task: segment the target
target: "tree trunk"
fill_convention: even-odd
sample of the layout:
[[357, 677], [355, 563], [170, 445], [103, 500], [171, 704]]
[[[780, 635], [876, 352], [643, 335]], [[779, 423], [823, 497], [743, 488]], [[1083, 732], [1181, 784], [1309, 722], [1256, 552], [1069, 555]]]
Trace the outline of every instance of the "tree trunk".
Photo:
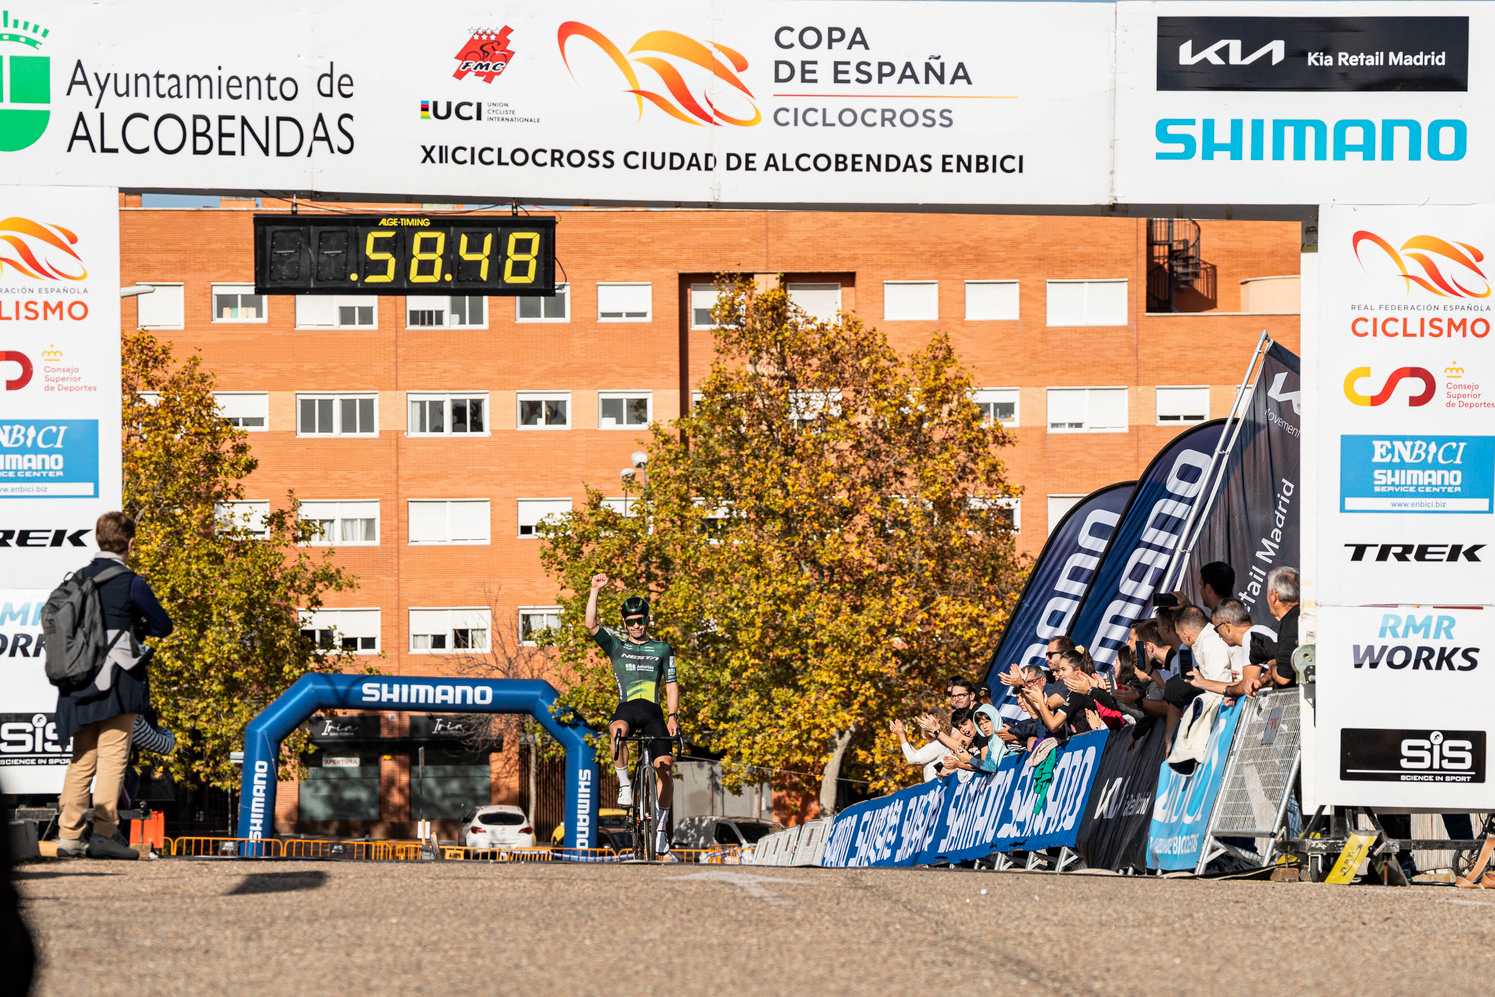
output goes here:
[[828, 817], [834, 814], [837, 795], [837, 784], [842, 763], [856, 729], [854, 725], [837, 736], [833, 751], [823, 770], [819, 799], [820, 817]]

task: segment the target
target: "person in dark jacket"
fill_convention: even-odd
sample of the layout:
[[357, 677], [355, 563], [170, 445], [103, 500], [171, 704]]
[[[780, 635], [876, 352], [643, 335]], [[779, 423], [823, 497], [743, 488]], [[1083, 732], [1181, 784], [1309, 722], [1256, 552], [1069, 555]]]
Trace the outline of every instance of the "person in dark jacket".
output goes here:
[[[72, 754], [59, 803], [59, 855], [96, 858], [136, 859], [139, 855], [118, 836], [118, 800], [128, 760], [135, 717], [147, 709], [149, 698], [147, 673], [150, 650], [141, 644], [143, 637], [167, 637], [174, 626], [145, 579], [126, 569], [98, 587], [106, 633], [111, 643], [108, 657], [92, 683], [78, 690], [60, 691], [56, 714], [59, 739], [72, 738]], [[91, 578], [108, 569], [124, 566], [135, 532], [135, 521], [122, 512], [107, 512], [97, 520], [95, 531], [100, 553], [79, 572]], [[85, 815], [91, 804], [94, 810], [92, 835], [84, 842]]]

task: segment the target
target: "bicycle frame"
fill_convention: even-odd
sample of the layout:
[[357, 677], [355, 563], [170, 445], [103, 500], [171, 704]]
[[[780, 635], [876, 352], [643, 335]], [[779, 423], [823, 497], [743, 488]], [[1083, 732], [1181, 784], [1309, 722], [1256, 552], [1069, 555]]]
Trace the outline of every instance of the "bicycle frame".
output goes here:
[[[657, 860], [656, 839], [657, 801], [658, 797], [657, 778], [652, 751], [652, 742], [658, 739], [651, 734], [631, 734], [614, 740], [625, 747], [630, 742], [636, 742], [638, 746], [632, 802], [630, 809], [630, 826], [634, 835], [633, 849], [635, 860], [652, 862]], [[670, 738], [683, 754], [683, 739], [677, 734]]]

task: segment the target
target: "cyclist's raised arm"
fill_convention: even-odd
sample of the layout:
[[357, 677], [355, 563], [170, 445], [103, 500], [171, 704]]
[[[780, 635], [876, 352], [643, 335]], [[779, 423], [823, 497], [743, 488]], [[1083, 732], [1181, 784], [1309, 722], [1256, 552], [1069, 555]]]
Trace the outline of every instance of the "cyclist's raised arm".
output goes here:
[[595, 637], [599, 629], [597, 606], [599, 592], [608, 582], [608, 577], [601, 572], [592, 576], [589, 596], [585, 611], [584, 622], [590, 634]]

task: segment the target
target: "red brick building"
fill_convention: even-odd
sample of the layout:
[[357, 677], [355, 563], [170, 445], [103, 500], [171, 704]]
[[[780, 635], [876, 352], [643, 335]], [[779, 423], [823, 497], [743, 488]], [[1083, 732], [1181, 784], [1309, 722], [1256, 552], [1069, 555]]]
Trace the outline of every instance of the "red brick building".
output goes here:
[[[711, 364], [713, 335], [694, 319], [692, 287], [723, 271], [780, 275], [809, 309], [854, 311], [910, 350], [936, 329], [946, 330], [983, 391], [977, 397], [1014, 430], [1008, 473], [1025, 491], [1014, 514], [1022, 549], [1034, 554], [1069, 501], [1101, 485], [1133, 477], [1183, 424], [1225, 414], [1260, 331], [1297, 350], [1299, 225], [1279, 222], [1160, 222], [1123, 218], [670, 210], [560, 210], [557, 243], [565, 288], [555, 299], [307, 298], [253, 296], [252, 201], [194, 210], [145, 208], [132, 196], [122, 210], [122, 281], [157, 285], [157, 292], [124, 302], [123, 323], [153, 329], [182, 353], [196, 350], [216, 374], [225, 414], [250, 430], [260, 464], [245, 497], [275, 506], [293, 489], [307, 514], [326, 522], [342, 562], [361, 582], [309, 627], [332, 627], [388, 674], [439, 674], [465, 651], [546, 623], [555, 603], [554, 584], [539, 567], [534, 521], [582, 500], [586, 484], [620, 496], [619, 478], [648, 421], [675, 418]], [[364, 784], [380, 800], [337, 826], [354, 827], [403, 832], [421, 735], [392, 715], [362, 743]], [[494, 800], [511, 801], [520, 789], [512, 744], [487, 769]], [[297, 793], [288, 785], [281, 792], [281, 828], [296, 823]], [[474, 786], [476, 762], [451, 756], [452, 779]], [[303, 829], [332, 829], [302, 814]]]

